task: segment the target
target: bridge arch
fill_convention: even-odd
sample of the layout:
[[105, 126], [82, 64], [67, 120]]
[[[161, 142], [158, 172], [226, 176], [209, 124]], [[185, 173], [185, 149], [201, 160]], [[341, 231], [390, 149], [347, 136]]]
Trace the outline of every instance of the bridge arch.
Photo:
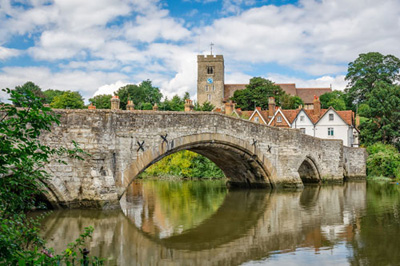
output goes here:
[[261, 151], [249, 143], [245, 141], [228, 135], [212, 133], [208, 134], [201, 134], [189, 135], [169, 140], [168, 143], [164, 142], [157, 147], [143, 152], [126, 167], [122, 174], [122, 177], [124, 189], [118, 197], [121, 197], [134, 178], [151, 165], [157, 162], [166, 156], [184, 150], [189, 150], [205, 156], [216, 164], [224, 173], [229, 180], [229, 187], [236, 187], [263, 188], [270, 188], [275, 186], [276, 174], [276, 169]]
[[321, 181], [321, 177], [320, 172], [316, 163], [315, 159], [308, 155], [303, 160], [298, 168], [298, 172], [301, 179], [303, 183], [320, 183]]

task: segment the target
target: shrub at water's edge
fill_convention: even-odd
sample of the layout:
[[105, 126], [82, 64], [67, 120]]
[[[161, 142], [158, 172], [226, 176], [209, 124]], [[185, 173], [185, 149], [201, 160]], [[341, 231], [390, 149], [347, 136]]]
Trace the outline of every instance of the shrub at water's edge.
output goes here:
[[190, 151], [184, 150], [186, 151], [181, 151], [168, 156], [167, 156], [155, 164], [146, 169], [138, 178], [161, 177], [168, 177], [191, 178], [223, 178], [225, 177], [221, 169], [217, 166], [211, 161], [205, 157], [196, 153]]
[[368, 176], [384, 177], [395, 178], [400, 178], [400, 154], [394, 146], [380, 143], [376, 143], [366, 148], [369, 156], [367, 160], [367, 170]]
[[[39, 234], [40, 225], [39, 221], [41, 217], [35, 218], [28, 218], [27, 213], [41, 205], [38, 199], [44, 192], [43, 182], [50, 176], [45, 170], [45, 166], [52, 161], [66, 164], [66, 158], [83, 160], [83, 155], [87, 155], [74, 141], [70, 149], [64, 147], [52, 148], [44, 144], [39, 137], [44, 132], [50, 132], [53, 123], [59, 124], [58, 116], [49, 108], [43, 105], [41, 97], [36, 96], [29, 87], [16, 90], [5, 89], [3, 91], [10, 95], [11, 104], [0, 102], [0, 265], [88, 265], [89, 261], [93, 266], [103, 263], [97, 258], [86, 258], [87, 252], [80, 248], [85, 244], [85, 239], [90, 238], [93, 230], [92, 228], [86, 228], [84, 233], [74, 242], [68, 245], [67, 249], [60, 255], [55, 255], [52, 250], [47, 248], [44, 241]], [[21, 108], [16, 108], [17, 103]]]

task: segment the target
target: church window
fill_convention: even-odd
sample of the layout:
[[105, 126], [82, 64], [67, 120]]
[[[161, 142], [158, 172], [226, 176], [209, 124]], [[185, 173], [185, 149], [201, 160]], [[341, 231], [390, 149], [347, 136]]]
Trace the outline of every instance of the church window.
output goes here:
[[205, 91], [209, 91], [209, 86], [207, 84], [205, 87]]
[[214, 74], [214, 67], [211, 66], [207, 66], [207, 74]]
[[333, 121], [334, 119], [334, 114], [329, 114], [329, 121]]
[[211, 94], [208, 94], [208, 101], [211, 101]]
[[215, 87], [213, 83], [212, 88], [212, 90], [215, 91]]
[[304, 120], [304, 116], [300, 116], [300, 121], [303, 122]]
[[334, 128], [328, 128], [328, 136], [334, 136]]
[[277, 116], [277, 121], [278, 123], [282, 122], [282, 117], [281, 116]]

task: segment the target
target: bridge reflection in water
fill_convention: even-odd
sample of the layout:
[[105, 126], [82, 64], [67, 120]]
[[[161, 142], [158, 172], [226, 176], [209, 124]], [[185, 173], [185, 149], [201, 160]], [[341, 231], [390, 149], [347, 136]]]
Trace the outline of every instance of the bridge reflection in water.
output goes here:
[[[92, 255], [107, 257], [110, 264], [127, 265], [235, 265], [255, 260], [263, 259], [267, 261], [272, 254], [290, 252], [305, 248], [313, 254], [326, 249], [334, 250], [334, 246], [353, 241], [362, 215], [366, 208], [366, 183], [346, 183], [340, 186], [312, 186], [300, 191], [287, 192], [256, 190], [227, 191], [221, 184], [202, 182], [171, 183], [159, 181], [140, 183], [131, 187], [127, 194], [122, 211], [106, 211], [68, 210], [56, 211], [44, 220], [45, 239], [50, 239], [48, 243], [59, 251], [66, 247], [58, 245], [73, 241], [85, 227], [91, 225], [95, 227], [93, 237], [88, 247]], [[347, 261], [346, 255], [342, 260]]]

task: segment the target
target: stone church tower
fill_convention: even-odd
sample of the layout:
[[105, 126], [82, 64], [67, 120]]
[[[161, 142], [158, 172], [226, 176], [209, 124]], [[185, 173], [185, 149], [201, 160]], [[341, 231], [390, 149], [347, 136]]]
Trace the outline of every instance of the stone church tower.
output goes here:
[[224, 95], [224, 59], [222, 55], [198, 55], [197, 58], [198, 69], [197, 90], [197, 100], [200, 105], [208, 101], [216, 107], [220, 107], [223, 105]]

